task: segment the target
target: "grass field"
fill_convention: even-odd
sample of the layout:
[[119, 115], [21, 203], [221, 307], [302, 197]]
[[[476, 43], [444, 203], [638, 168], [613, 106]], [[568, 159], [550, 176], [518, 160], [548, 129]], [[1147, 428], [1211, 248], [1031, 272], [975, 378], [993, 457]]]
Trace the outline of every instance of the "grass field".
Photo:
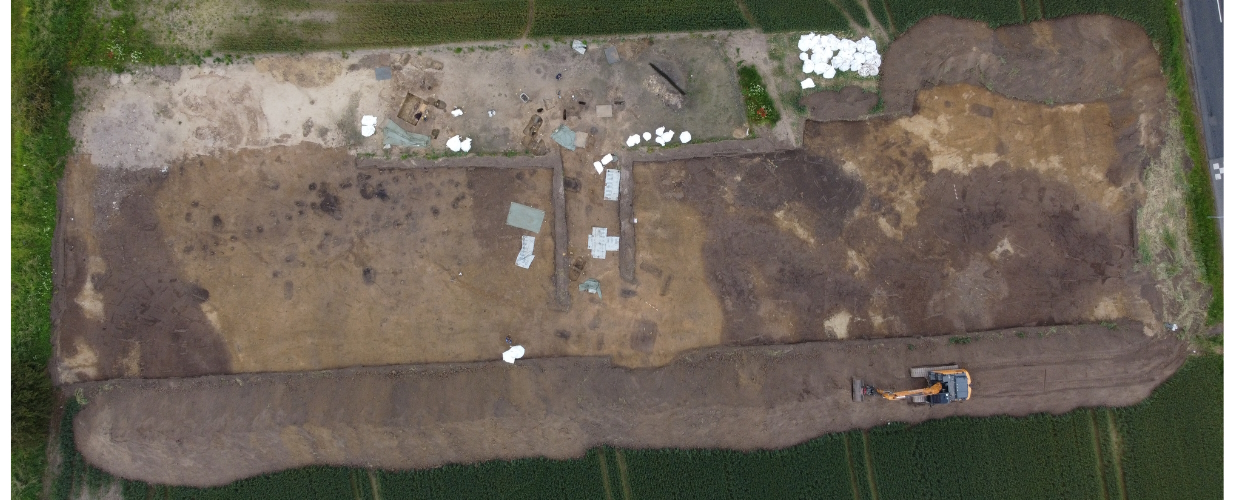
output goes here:
[[[375, 485], [382, 498], [451, 499], [469, 498], [614, 499], [926, 499], [966, 498], [1023, 499], [1046, 498], [1120, 498], [1125, 491], [1131, 499], [1222, 498], [1223, 356], [1211, 354], [1192, 358], [1148, 399], [1135, 407], [1082, 409], [1058, 416], [951, 418], [914, 425], [893, 424], [866, 431], [830, 434], [787, 449], [746, 453], [711, 450], [634, 450], [600, 447], [575, 460], [532, 459], [449, 466], [421, 471], [376, 471], [336, 467], [309, 467], [243, 480], [224, 487], [204, 489], [156, 486], [130, 481], [119, 481], [123, 498], [218, 499], [369, 498]], [[54, 498], [77, 498], [84, 488], [106, 488], [113, 479], [86, 463], [64, 439], [61, 450], [68, 458], [55, 484]], [[73, 432], [68, 420], [80, 407], [72, 399], [61, 428], [67, 439]]]

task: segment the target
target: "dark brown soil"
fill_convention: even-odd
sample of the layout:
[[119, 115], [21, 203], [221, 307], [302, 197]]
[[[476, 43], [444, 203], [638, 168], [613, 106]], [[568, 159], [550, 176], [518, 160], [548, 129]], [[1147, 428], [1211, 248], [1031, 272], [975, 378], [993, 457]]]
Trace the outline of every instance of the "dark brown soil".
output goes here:
[[801, 104], [807, 108], [809, 120], [816, 121], [855, 120], [864, 117], [875, 107], [879, 99], [879, 95], [856, 86], [847, 86], [837, 91], [823, 91], [807, 95], [800, 100]]
[[[427, 468], [444, 464], [539, 456], [571, 459], [600, 444], [637, 448], [694, 447], [747, 450], [785, 447], [830, 432], [897, 422], [916, 422], [955, 415], [983, 416], [1065, 412], [1080, 406], [1131, 405], [1145, 397], [1184, 362], [1185, 345], [1170, 337], [1142, 335], [1140, 325], [1121, 322], [1115, 330], [1091, 326], [1022, 329], [982, 334], [966, 346], [941, 338], [827, 342], [748, 348], [714, 348], [691, 352], [663, 368], [642, 370], [617, 367], [602, 358], [521, 359], [515, 366], [499, 362], [358, 369], [300, 374], [235, 375], [176, 380], [131, 380], [77, 385], [91, 401], [75, 419], [75, 438], [87, 460], [118, 476], [165, 484], [211, 486], [266, 472], [312, 464], [350, 465], [394, 469]], [[908, 367], [957, 363], [973, 375], [973, 397], [965, 402], [933, 407], [874, 399], [854, 404], [850, 390], [852, 376], [880, 386], [900, 389], [919, 387], [917, 379], [908, 378]]]
[[[1021, 326], [1065, 324], [1132, 317], [1148, 322], [1150, 332], [1160, 331], [1149, 301], [1140, 294], [1149, 277], [1133, 271], [1132, 205], [1137, 169], [1127, 158], [1117, 157], [1116, 132], [1106, 126], [1107, 109], [1097, 104], [1053, 108], [996, 97], [985, 90], [963, 85], [922, 91], [914, 117], [807, 124], [803, 150], [727, 159], [711, 158], [634, 166], [638, 182], [653, 188], [641, 194], [635, 209], [655, 227], [644, 230], [689, 235], [678, 246], [702, 245], [705, 277], [719, 299], [724, 319], [722, 334], [726, 343], [766, 344], [832, 338], [944, 334]], [[662, 258], [639, 240], [640, 262]], [[971, 138], [955, 138], [971, 128], [997, 132]], [[677, 211], [676, 204], [700, 217], [664, 217]], [[1035, 131], [1028, 135], [1012, 135], [1014, 129]], [[1079, 152], [1062, 150], [1080, 142]]]

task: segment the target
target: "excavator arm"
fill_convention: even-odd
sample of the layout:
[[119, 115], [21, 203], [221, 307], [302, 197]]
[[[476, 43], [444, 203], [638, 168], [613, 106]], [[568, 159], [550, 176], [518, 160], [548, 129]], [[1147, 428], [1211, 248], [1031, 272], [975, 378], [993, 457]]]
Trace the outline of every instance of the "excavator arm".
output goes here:
[[940, 393], [942, 390], [942, 383], [938, 382], [928, 387], [919, 389], [895, 392], [887, 391], [877, 391], [879, 395], [888, 400], [903, 400], [914, 395], [928, 396]]

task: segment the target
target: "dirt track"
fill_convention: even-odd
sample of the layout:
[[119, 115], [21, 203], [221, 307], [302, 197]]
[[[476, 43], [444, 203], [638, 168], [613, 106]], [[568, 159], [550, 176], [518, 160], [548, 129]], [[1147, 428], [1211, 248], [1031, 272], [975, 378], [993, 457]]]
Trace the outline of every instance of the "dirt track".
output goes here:
[[[606, 443], [626, 447], [707, 447], [745, 450], [784, 447], [827, 433], [897, 421], [915, 422], [954, 415], [1024, 415], [1037, 412], [1061, 413], [1080, 406], [1129, 405], [1143, 398], [1184, 362], [1184, 345], [1171, 338], [1142, 336], [1139, 325], [1121, 323], [1115, 331], [1097, 326], [1024, 329], [985, 334], [969, 345], [950, 345], [945, 338], [828, 342], [746, 348], [717, 348], [695, 351], [659, 369], [624, 369], [601, 358], [522, 359], [515, 367], [498, 362], [347, 370], [310, 373], [222, 376], [183, 380], [119, 381], [81, 385], [92, 401], [74, 421], [78, 446], [88, 460], [117, 476], [165, 484], [216, 485], [260, 473], [311, 464], [332, 464], [390, 468], [427, 468], [447, 463], [540, 456], [556, 458], [581, 457], [587, 448]], [[916, 388], [907, 367], [958, 362], [973, 374], [973, 399], [963, 403], [932, 407], [880, 400], [851, 402], [850, 379], [858, 375], [882, 387]]]
[[[311, 463], [404, 467], [526, 456], [576, 457], [588, 446], [776, 448], [836, 430], [952, 415], [1018, 414], [1137, 402], [1181, 364], [1185, 347], [1159, 330], [1161, 298], [1147, 275], [1134, 271], [1133, 211], [1142, 163], [1158, 152], [1164, 80], [1148, 40], [1137, 25], [1106, 17], [1082, 17], [999, 29], [947, 18], [926, 19], [890, 46], [881, 77], [889, 116], [868, 121], [808, 123], [801, 150], [712, 159], [688, 158], [685, 149], [626, 159], [635, 197], [620, 207], [602, 202], [603, 180], [585, 172], [585, 155], [562, 153], [563, 183], [548, 168], [406, 169], [352, 161], [348, 153], [311, 144], [236, 151], [136, 172], [101, 168], [82, 156], [67, 167], [55, 253], [55, 381], [99, 393], [76, 420], [77, 438], [87, 459], [121, 476], [178, 484], [218, 484], [253, 474]], [[934, 410], [880, 402], [850, 407], [848, 379], [854, 374], [903, 384], [907, 365], [958, 362], [975, 371], [976, 400]], [[509, 200], [547, 210], [533, 269], [513, 267], [520, 232], [501, 223]], [[587, 261], [584, 239], [591, 226], [607, 226], [613, 236], [631, 214], [639, 219], [628, 260]], [[559, 305], [554, 237], [567, 229], [571, 309]], [[515, 332], [531, 355], [516, 367], [494, 362], [441, 364], [497, 358], [502, 332]], [[917, 336], [1012, 328], [963, 347]], [[603, 299], [575, 290], [587, 276], [604, 282]], [[145, 381], [108, 379], [178, 377], [265, 371], [296, 372]], [[1120, 328], [1047, 326], [1105, 320], [1117, 321]], [[742, 348], [726, 345], [804, 342], [835, 338], [864, 339]], [[555, 221], [552, 199], [567, 200], [567, 218]], [[429, 363], [388, 369], [350, 366]]]

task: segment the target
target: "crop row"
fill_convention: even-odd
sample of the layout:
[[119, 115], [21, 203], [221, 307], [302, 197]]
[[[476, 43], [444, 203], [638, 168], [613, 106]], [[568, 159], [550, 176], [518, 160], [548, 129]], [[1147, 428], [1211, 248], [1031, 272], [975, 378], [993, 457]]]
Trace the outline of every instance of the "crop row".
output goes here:
[[744, 0], [743, 3], [761, 29], [766, 32], [799, 31], [847, 31], [850, 27], [849, 23], [841, 11], [827, 0], [793, 0], [782, 2], [771, 0]]
[[749, 27], [733, 0], [684, 0], [680, 1], [658, 0], [636, 1], [607, 0], [601, 1], [567, 0], [536, 0], [534, 24], [531, 31], [531, 36], [568, 36], [660, 32], [672, 32], [730, 29], [744, 29]]

